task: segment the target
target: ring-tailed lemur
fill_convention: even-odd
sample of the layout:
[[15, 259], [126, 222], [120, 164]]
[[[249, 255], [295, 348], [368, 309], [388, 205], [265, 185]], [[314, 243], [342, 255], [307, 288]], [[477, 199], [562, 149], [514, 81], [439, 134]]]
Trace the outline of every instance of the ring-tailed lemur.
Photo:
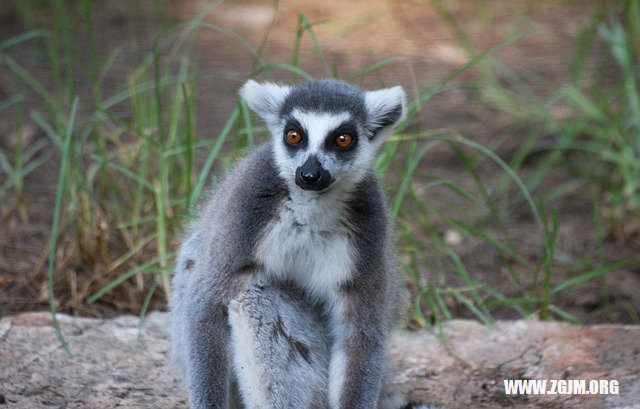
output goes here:
[[171, 300], [171, 340], [173, 353], [184, 372], [192, 408], [375, 408], [380, 399], [385, 367], [387, 342], [400, 306], [397, 278], [394, 267], [390, 219], [382, 189], [373, 167], [376, 151], [406, 113], [405, 92], [399, 87], [367, 92], [342, 82], [327, 79], [289, 87], [249, 80], [239, 92], [246, 103], [264, 119], [273, 137], [270, 142], [256, 149], [234, 167], [202, 209], [178, 255]]

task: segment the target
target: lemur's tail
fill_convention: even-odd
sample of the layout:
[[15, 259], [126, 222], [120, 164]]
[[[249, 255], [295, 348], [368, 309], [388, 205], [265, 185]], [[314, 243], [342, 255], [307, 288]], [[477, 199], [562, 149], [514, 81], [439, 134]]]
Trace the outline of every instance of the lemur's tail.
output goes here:
[[407, 401], [405, 397], [398, 393], [394, 393], [384, 396], [382, 396], [379, 402], [378, 409], [446, 409], [440, 406], [431, 404], [417, 403]]

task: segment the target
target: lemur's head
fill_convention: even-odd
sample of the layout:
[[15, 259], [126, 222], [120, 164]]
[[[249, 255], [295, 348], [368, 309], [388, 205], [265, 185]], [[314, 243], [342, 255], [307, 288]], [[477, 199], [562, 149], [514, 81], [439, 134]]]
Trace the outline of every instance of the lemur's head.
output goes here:
[[293, 188], [297, 185], [301, 190], [322, 191], [332, 186], [354, 187], [372, 166], [378, 148], [393, 129], [406, 116], [406, 98], [403, 90], [400, 86], [373, 91], [366, 91], [343, 82], [334, 80], [324, 80], [305, 83], [290, 87], [267, 83], [260, 83], [250, 80], [239, 90], [241, 95], [251, 109], [258, 113], [265, 121], [273, 136], [273, 147], [280, 176]]

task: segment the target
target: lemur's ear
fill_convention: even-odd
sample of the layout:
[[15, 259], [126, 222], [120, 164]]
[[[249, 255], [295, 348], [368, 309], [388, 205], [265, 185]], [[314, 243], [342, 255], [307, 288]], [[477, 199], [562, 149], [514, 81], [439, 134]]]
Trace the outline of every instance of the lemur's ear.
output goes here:
[[285, 99], [289, 92], [290, 87], [282, 86], [272, 83], [267, 82], [263, 83], [259, 83], [253, 80], [249, 80], [240, 88], [240, 95], [251, 109], [261, 116], [268, 124], [274, 123], [278, 117], [279, 111]]
[[365, 97], [365, 103], [368, 113], [368, 118], [369, 126], [372, 132], [372, 138], [381, 140], [390, 134], [394, 127], [406, 117], [406, 96], [403, 87], [397, 86], [395, 87], [366, 92]]

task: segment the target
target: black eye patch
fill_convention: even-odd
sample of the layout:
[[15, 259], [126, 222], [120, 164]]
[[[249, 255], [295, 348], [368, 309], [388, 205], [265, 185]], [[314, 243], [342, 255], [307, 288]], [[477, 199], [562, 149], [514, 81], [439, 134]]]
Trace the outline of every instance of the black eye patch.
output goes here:
[[[308, 133], [306, 129], [294, 118], [290, 117], [286, 121], [282, 138], [282, 142], [291, 156], [301, 149], [305, 148], [308, 144]], [[295, 131], [299, 133], [301, 137], [301, 141], [297, 144], [293, 145], [287, 142], [286, 136], [289, 131]]]
[[[345, 121], [333, 130], [328, 133], [325, 139], [324, 149], [329, 152], [335, 152], [338, 159], [339, 158], [349, 159], [354, 155], [356, 147], [358, 143], [358, 136], [356, 124], [351, 121]], [[342, 134], [347, 134], [351, 136], [353, 142], [347, 147], [339, 147], [335, 140]]]

